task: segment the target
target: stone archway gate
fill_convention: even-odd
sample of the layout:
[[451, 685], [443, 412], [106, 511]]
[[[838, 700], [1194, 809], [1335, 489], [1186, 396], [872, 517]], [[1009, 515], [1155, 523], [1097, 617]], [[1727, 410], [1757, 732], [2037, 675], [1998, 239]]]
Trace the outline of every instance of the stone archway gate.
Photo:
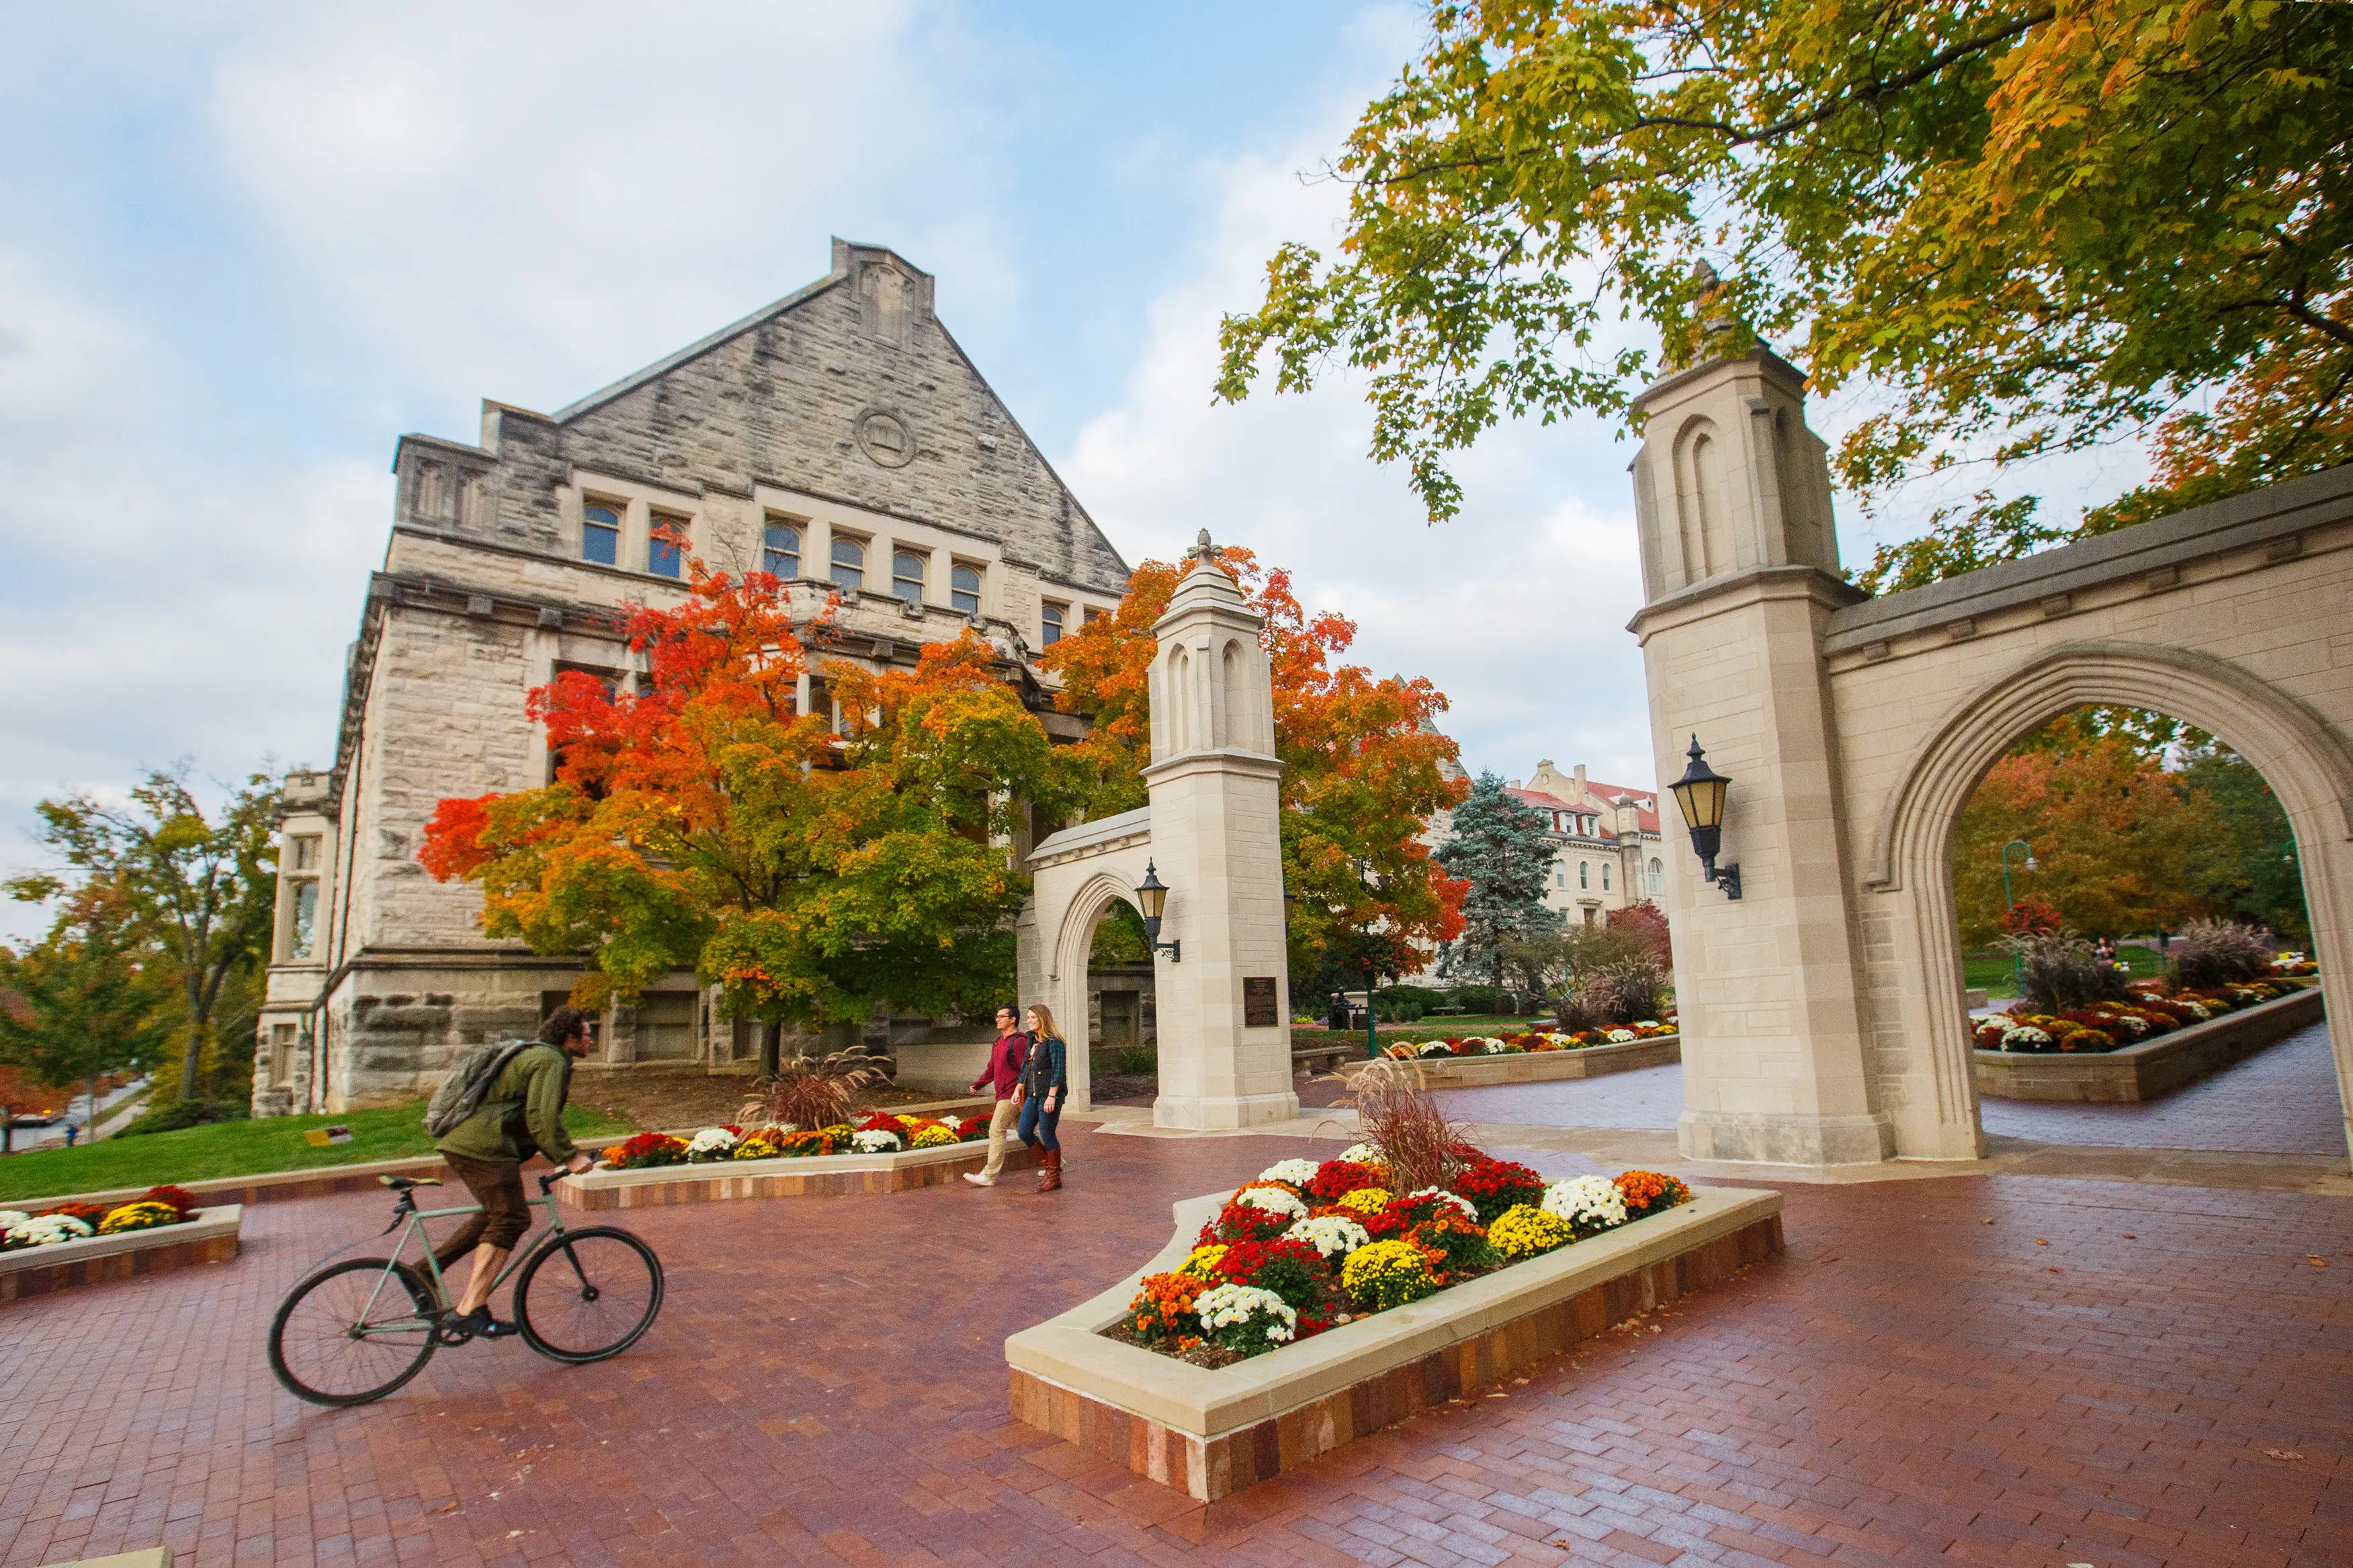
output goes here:
[[[2353, 468], [2304, 479], [1915, 590], [1868, 600], [1840, 576], [1824, 447], [1804, 425], [1801, 373], [1764, 350], [1682, 372], [1644, 392], [1645, 442], [1633, 468], [1647, 604], [1631, 623], [1643, 646], [1659, 778], [1678, 777], [1692, 734], [1733, 784], [1723, 855], [1740, 865], [1745, 896], [1735, 903], [1701, 880], [1694, 856], [1674, 854], [1669, 889], [1686, 1084], [1680, 1144], [1692, 1157], [1820, 1164], [1982, 1155], [1947, 857], [1955, 821], [1979, 778], [2028, 730], [2082, 704], [2153, 709], [2213, 732], [2262, 772], [2291, 819], [2331, 1016], [2353, 979]], [[2353, 1104], [2353, 1026], [2331, 1026], [2340, 1097]]]
[[1189, 570], [1155, 628], [1158, 647], [1147, 684], [1152, 731], [1146, 807], [1062, 830], [1038, 842], [1027, 858], [1034, 891], [1018, 923], [1019, 993], [1023, 1003], [1047, 1002], [1070, 1047], [1073, 1108], [1089, 1107], [1087, 960], [1096, 922], [1115, 899], [1131, 902], [1149, 864], [1169, 889], [1160, 939], [1179, 950], [1154, 953], [1160, 1062], [1155, 1125], [1224, 1130], [1292, 1119], [1299, 1113], [1289, 1048], [1287, 953], [1270, 664], [1259, 640], [1263, 624], [1221, 570], [1204, 531]]

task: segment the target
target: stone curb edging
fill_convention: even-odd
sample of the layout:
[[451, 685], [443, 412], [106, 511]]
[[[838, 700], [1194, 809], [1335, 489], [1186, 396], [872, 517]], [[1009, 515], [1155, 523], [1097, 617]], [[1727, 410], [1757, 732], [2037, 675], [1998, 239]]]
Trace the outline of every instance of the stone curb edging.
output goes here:
[[1972, 1049], [1973, 1072], [1979, 1095], [2026, 1101], [2091, 1103], [2137, 1103], [2161, 1098], [2279, 1042], [2326, 1016], [2322, 992], [2313, 987], [2108, 1053], [2016, 1053]]
[[[241, 1205], [338, 1194], [376, 1187], [379, 1174], [421, 1175], [437, 1173], [444, 1168], [440, 1157], [437, 1154], [290, 1171], [174, 1183], [197, 1197], [218, 1198]], [[53, 1207], [66, 1203], [81, 1202], [115, 1205], [140, 1198], [150, 1186], [0, 1200], [0, 1207]]]
[[[986, 1164], [985, 1141], [884, 1154], [855, 1154], [704, 1163], [639, 1170], [600, 1170], [566, 1177], [554, 1188], [561, 1201], [587, 1212], [746, 1199], [893, 1193], [941, 1184]], [[1002, 1168], [1008, 1172], [1036, 1167], [1037, 1151], [1011, 1142]]]
[[[1680, 1035], [1657, 1037], [1623, 1043], [1554, 1051], [1532, 1051], [1469, 1058], [1414, 1058], [1422, 1070], [1424, 1086], [1432, 1089], [1474, 1088], [1507, 1084], [1582, 1079], [1681, 1062]], [[1351, 1078], [1374, 1064], [1361, 1060], [1344, 1064], [1339, 1070]]]
[[1142, 1270], [1076, 1308], [1008, 1338], [1008, 1404], [1013, 1417], [1204, 1501], [1218, 1500], [1550, 1357], [1658, 1305], [1721, 1280], [1782, 1250], [1779, 1193], [1694, 1187], [1693, 1203], [1224, 1369], [1202, 1369], [1100, 1334], [1123, 1315], [1145, 1275], [1175, 1267], [1226, 1197], [1218, 1194], [1177, 1203], [1173, 1239]]
[[0, 1303], [82, 1285], [100, 1283], [200, 1264], [228, 1260], [238, 1256], [242, 1205], [233, 1205], [196, 1209], [193, 1219], [179, 1225], [108, 1236], [99, 1236], [0, 1255]]

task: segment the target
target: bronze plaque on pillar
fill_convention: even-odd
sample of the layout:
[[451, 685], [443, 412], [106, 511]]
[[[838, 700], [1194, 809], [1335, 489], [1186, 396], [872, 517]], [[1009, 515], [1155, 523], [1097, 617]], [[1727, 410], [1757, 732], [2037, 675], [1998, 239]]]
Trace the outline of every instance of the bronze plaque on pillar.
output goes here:
[[1277, 984], [1275, 977], [1245, 977], [1243, 981], [1244, 1023], [1246, 1027], [1271, 1027], [1279, 1026], [1281, 1019], [1277, 997]]

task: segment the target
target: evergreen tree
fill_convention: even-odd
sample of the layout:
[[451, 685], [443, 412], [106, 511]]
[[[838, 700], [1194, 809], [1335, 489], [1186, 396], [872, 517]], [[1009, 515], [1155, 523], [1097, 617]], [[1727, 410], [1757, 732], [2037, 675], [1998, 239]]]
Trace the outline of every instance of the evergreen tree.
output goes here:
[[1440, 969], [1451, 977], [1460, 973], [1498, 986], [1504, 986], [1510, 952], [1517, 946], [1556, 931], [1561, 918], [1542, 902], [1553, 854], [1543, 815], [1514, 799], [1493, 771], [1482, 773], [1452, 815], [1453, 837], [1433, 855], [1447, 872], [1471, 884], [1462, 906], [1463, 932], [1442, 950]]

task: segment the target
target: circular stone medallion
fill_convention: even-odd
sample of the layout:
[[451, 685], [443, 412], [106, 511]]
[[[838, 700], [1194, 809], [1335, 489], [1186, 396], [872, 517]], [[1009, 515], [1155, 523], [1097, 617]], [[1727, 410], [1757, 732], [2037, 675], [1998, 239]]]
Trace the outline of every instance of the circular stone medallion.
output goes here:
[[859, 447], [871, 459], [886, 468], [896, 468], [905, 467], [915, 456], [915, 441], [906, 424], [895, 415], [886, 411], [876, 409], [860, 414], [855, 424], [855, 435]]

